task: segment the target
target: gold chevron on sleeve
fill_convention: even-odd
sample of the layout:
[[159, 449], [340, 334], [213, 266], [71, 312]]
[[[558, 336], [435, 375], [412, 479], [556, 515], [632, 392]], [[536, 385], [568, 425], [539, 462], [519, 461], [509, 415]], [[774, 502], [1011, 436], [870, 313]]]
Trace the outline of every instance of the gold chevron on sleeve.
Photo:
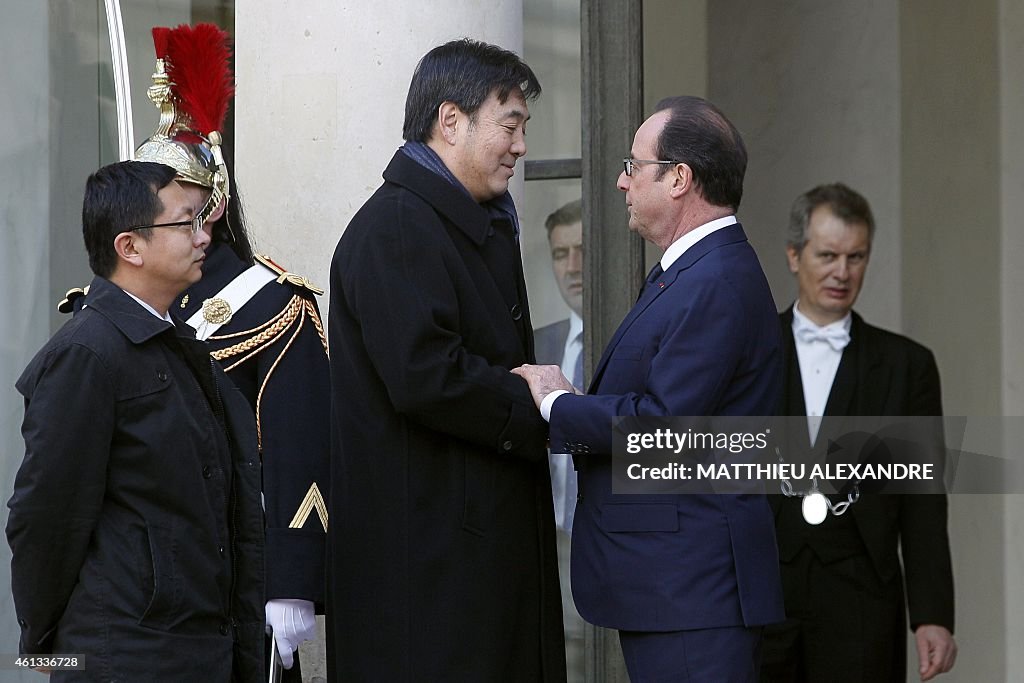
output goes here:
[[316, 483], [317, 482], [313, 482], [290, 523], [288, 528], [302, 528], [306, 522], [311, 512], [315, 509], [324, 530], [326, 533], [328, 526], [328, 513], [324, 499]]

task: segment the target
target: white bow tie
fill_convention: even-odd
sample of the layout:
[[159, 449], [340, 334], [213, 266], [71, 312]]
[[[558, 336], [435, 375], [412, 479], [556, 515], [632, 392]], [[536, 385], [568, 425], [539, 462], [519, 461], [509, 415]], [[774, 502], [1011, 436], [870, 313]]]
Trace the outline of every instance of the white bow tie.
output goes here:
[[818, 341], [824, 342], [830, 345], [835, 351], [840, 352], [850, 343], [850, 335], [848, 331], [840, 326], [829, 326], [822, 328], [800, 325], [795, 332], [796, 338], [801, 342], [807, 344]]

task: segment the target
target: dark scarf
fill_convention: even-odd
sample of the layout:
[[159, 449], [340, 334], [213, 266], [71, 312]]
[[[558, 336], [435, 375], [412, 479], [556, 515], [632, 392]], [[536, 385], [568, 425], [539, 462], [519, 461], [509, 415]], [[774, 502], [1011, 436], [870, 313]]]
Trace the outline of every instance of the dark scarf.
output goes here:
[[[445, 179], [450, 183], [472, 198], [469, 192], [447, 167], [436, 152], [423, 142], [415, 141], [408, 141], [399, 150], [424, 167]], [[518, 242], [520, 227], [515, 205], [510, 193], [506, 191], [503, 195], [481, 204], [491, 214], [494, 219], [508, 219], [514, 228], [516, 238]]]

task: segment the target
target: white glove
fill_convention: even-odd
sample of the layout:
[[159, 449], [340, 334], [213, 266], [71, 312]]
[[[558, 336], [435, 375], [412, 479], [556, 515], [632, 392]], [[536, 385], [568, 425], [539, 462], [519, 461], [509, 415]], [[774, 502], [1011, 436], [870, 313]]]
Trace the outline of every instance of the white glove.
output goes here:
[[291, 669], [293, 662], [293, 653], [302, 641], [314, 639], [316, 627], [313, 602], [301, 599], [275, 599], [267, 602], [265, 607], [267, 630], [268, 635], [272, 633], [276, 641], [284, 669]]

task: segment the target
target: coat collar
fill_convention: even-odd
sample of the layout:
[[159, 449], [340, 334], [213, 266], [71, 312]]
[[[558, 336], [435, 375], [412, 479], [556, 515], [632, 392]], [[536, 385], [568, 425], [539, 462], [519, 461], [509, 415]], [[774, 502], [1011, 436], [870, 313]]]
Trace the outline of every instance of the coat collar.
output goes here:
[[[91, 283], [86, 303], [88, 307], [109, 320], [122, 334], [134, 344], [140, 344], [175, 328], [143, 308], [119, 287], [103, 277], [96, 276]], [[175, 321], [176, 333], [178, 337], [194, 338], [194, 333], [190, 334], [191, 329], [171, 314]]]
[[492, 216], [488, 210], [445, 179], [426, 168], [399, 150], [395, 154], [383, 174], [384, 180], [403, 187], [414, 193], [445, 217], [466, 234], [478, 246], [483, 244], [491, 229]]

